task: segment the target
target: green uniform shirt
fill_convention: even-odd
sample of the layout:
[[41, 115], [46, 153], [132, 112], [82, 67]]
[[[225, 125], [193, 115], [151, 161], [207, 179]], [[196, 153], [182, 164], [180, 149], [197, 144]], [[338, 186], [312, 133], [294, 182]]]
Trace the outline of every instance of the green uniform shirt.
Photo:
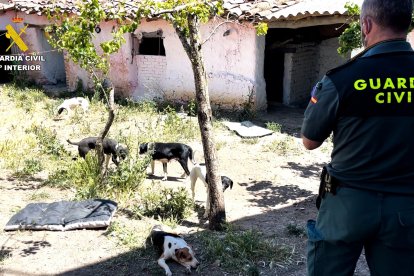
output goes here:
[[[344, 65], [329, 71], [312, 91], [311, 100], [306, 110], [302, 127], [302, 135], [311, 140], [322, 142], [333, 132], [333, 144], [332, 159], [327, 171], [342, 182], [356, 188], [366, 189], [383, 192], [388, 192], [414, 195], [414, 53], [409, 43], [402, 40], [395, 40], [380, 43], [366, 51], [360, 56]], [[411, 91], [413, 98], [411, 102]]]

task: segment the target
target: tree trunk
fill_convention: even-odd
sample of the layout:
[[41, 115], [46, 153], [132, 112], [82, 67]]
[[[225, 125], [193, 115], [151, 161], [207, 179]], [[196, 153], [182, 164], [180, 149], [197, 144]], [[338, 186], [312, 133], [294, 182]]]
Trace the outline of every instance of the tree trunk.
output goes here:
[[213, 137], [212, 114], [209, 97], [207, 80], [201, 50], [201, 35], [199, 29], [199, 25], [198, 18], [193, 15], [188, 16], [189, 32], [189, 42], [183, 31], [178, 28], [176, 30], [187, 54], [191, 62], [194, 75], [195, 84], [196, 98], [198, 105], [198, 119], [201, 135], [209, 185], [208, 186], [210, 198], [208, 199], [210, 203], [209, 224], [209, 228], [213, 230], [221, 230], [226, 219], [225, 208], [220, 175], [218, 171], [218, 161]]
[[108, 92], [109, 89], [109, 98], [107, 99], [108, 115], [108, 119], [106, 123], [104, 128], [101, 133], [98, 137], [96, 144], [96, 151], [98, 155], [98, 161], [100, 172], [101, 180], [103, 180], [104, 176], [105, 173], [107, 168], [105, 166], [105, 156], [103, 150], [103, 140], [106, 136], [107, 135], [114, 120], [115, 115], [114, 112], [114, 89], [112, 83], [111, 83], [107, 80], [105, 80], [102, 89], [103, 87], [105, 96]]

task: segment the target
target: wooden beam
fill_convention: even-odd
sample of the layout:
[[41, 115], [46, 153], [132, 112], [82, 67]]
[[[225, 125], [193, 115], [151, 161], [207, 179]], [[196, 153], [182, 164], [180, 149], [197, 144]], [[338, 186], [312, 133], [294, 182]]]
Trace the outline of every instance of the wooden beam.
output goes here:
[[337, 16], [328, 16], [308, 17], [304, 18], [297, 20], [297, 19], [278, 21], [268, 22], [268, 27], [271, 28], [288, 28], [293, 29], [322, 25], [345, 24], [351, 23], [349, 21], [349, 17], [336, 15]]

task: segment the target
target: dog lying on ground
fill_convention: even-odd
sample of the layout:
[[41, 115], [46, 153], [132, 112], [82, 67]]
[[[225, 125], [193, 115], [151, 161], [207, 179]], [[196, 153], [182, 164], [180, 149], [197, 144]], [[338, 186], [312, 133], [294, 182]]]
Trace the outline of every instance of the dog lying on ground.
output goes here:
[[83, 108], [83, 112], [87, 112], [89, 108], [89, 103], [87, 99], [80, 97], [73, 97], [75, 98], [66, 99], [62, 104], [58, 106], [57, 110], [58, 115], [61, 115], [64, 110], [66, 110], [68, 115], [69, 117], [75, 109], [79, 107]]
[[180, 264], [186, 268], [190, 273], [191, 268], [196, 268], [199, 264], [198, 260], [196, 259], [195, 254], [190, 245], [179, 235], [162, 231], [161, 226], [154, 226], [151, 232], [150, 238], [152, 243], [157, 250], [159, 255], [158, 263], [165, 271], [167, 276], [171, 276], [172, 273], [165, 260], [172, 259]]
[[[199, 179], [204, 183], [204, 184], [206, 188], [207, 192], [206, 208], [203, 216], [204, 218], [208, 217], [210, 210], [209, 190], [208, 185], [208, 180], [206, 172], [206, 168], [204, 165], [196, 164], [192, 169], [190, 173], [191, 188], [193, 201], [194, 201], [195, 195], [195, 184], [198, 178]], [[225, 176], [221, 176], [222, 188], [223, 193], [227, 188], [228, 188], [232, 189], [233, 185], [233, 182], [229, 177]]]
[[163, 170], [164, 174], [163, 181], [167, 180], [167, 163], [171, 160], [177, 160], [185, 171], [181, 177], [191, 175], [187, 164], [189, 159], [195, 164], [193, 157], [193, 151], [191, 147], [187, 145], [180, 143], [160, 143], [156, 142], [154, 143], [144, 143], [139, 146], [139, 154], [143, 154], [152, 151], [151, 158], [152, 158], [151, 165], [151, 174], [154, 174], [154, 160], [159, 161], [163, 163]]
[[[106, 167], [108, 166], [109, 158], [112, 155], [112, 161], [118, 166], [120, 162], [126, 159], [129, 153], [129, 152], [126, 146], [119, 143], [113, 139], [105, 138], [102, 143], [103, 151], [106, 156]], [[73, 145], [77, 145], [79, 154], [83, 158], [85, 158], [86, 154], [91, 150], [96, 148], [96, 144], [98, 137], [87, 137], [78, 142], [73, 142], [68, 139], [67, 142]], [[119, 161], [117, 160], [119, 156]]]

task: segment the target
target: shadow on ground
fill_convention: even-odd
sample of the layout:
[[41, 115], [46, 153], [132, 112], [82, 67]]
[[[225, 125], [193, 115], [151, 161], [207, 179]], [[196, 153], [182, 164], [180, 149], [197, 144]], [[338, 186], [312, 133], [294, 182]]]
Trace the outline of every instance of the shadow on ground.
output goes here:
[[266, 181], [253, 181], [249, 183], [241, 183], [238, 185], [246, 187], [246, 191], [247, 189], [254, 198], [248, 199], [248, 201], [259, 207], [274, 207], [278, 205], [283, 205], [288, 203], [299, 198], [306, 198], [312, 196], [312, 192], [307, 190], [301, 189], [297, 186], [293, 185], [275, 186], [271, 181], [264, 180]]
[[307, 166], [304, 166], [298, 163], [293, 162], [289, 162], [288, 161], [287, 166], [283, 166], [280, 168], [285, 168], [299, 172], [301, 177], [307, 178], [312, 177], [319, 177], [320, 174], [324, 165], [327, 165], [324, 163], [315, 163], [311, 165]]

